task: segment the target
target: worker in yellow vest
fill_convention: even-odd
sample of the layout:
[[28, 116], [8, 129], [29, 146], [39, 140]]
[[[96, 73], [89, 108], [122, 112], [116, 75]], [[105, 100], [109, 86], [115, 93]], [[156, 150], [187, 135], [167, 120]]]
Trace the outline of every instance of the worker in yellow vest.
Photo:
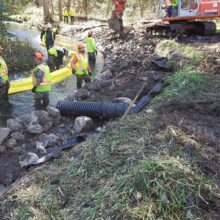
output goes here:
[[[10, 86], [9, 82], [8, 73], [8, 68], [6, 63], [2, 57], [0, 55], [0, 97], [0, 101], [7, 101], [8, 99], [8, 91]], [[0, 54], [1, 55], [4, 49], [0, 44]]]
[[68, 8], [66, 7], [64, 7], [63, 12], [64, 20], [64, 24], [66, 22], [68, 25], [68, 15], [69, 17]]
[[91, 73], [91, 72], [86, 54], [85, 50], [85, 46], [81, 43], [79, 43], [78, 46], [78, 53], [75, 54], [71, 60], [70, 63], [72, 70], [73, 75], [76, 75], [77, 83], [77, 89], [80, 89], [82, 86], [83, 81], [85, 81], [85, 83], [90, 83], [91, 81], [90, 77]]
[[96, 60], [97, 50], [95, 39], [93, 37], [93, 32], [91, 31], [88, 32], [88, 37], [86, 39], [87, 50], [89, 63], [90, 66], [95, 64]]
[[72, 3], [71, 6], [69, 10], [70, 20], [71, 18], [71, 24], [75, 23], [74, 22], [75, 13], [75, 9]]
[[49, 93], [51, 89], [51, 79], [50, 70], [48, 66], [43, 60], [44, 55], [40, 52], [35, 52], [34, 56], [34, 60], [37, 65], [37, 66], [33, 71], [32, 77], [33, 87], [32, 92], [36, 93], [34, 95], [35, 106], [38, 110], [39, 109], [46, 107], [49, 103]]
[[179, 0], [172, 0], [172, 17], [177, 17], [178, 15], [178, 8]]

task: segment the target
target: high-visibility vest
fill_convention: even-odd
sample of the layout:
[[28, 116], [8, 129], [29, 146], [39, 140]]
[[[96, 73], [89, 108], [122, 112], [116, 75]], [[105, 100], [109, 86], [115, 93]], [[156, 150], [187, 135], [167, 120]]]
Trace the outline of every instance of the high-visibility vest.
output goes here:
[[97, 51], [95, 39], [92, 37], [88, 37], [86, 38], [87, 52], [89, 53], [93, 53]]
[[32, 81], [34, 86], [37, 80], [36, 75], [35, 77], [35, 73], [38, 69], [42, 70], [43, 74], [43, 79], [42, 81], [36, 89], [36, 92], [47, 92], [51, 90], [51, 78], [50, 71], [48, 65], [44, 64], [41, 64], [37, 66], [34, 70], [32, 76]]
[[86, 55], [79, 53], [76, 54], [78, 60], [76, 64], [75, 62], [75, 72], [76, 70], [75, 74], [78, 75], [83, 75], [88, 74], [88, 60]]
[[172, 5], [173, 7], [177, 7], [178, 5], [178, 0], [172, 0]]
[[6, 63], [2, 57], [0, 55], [0, 76], [4, 81], [8, 81], [8, 68]]
[[57, 49], [55, 47], [51, 47], [48, 51], [48, 53], [49, 55], [57, 57], [58, 56]]
[[[47, 31], [46, 30], [43, 36], [43, 41], [46, 45], [47, 34]], [[51, 32], [52, 36], [52, 40], [55, 41], [55, 34], [52, 30]]]
[[70, 8], [69, 12], [70, 16], [75, 16], [75, 8], [74, 7], [70, 7]]
[[65, 8], [63, 11], [63, 16], [68, 16], [68, 10]]

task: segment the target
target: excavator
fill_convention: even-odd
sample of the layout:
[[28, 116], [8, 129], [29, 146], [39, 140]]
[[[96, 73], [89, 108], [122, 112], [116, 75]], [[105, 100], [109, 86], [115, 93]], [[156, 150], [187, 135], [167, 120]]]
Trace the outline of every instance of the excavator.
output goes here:
[[125, 6], [126, 0], [113, 0], [111, 1], [115, 4], [115, 8], [112, 12], [112, 15], [110, 19], [108, 19], [108, 23], [110, 28], [112, 29], [121, 36], [125, 35], [124, 34], [123, 18], [122, 20], [124, 9], [125, 11]]
[[[158, 0], [158, 14], [161, 22], [149, 22], [146, 28], [149, 32], [153, 33], [169, 35], [190, 35], [194, 34], [203, 35], [213, 35], [216, 31], [216, 24], [212, 20], [220, 17], [220, 0]], [[115, 8], [112, 13], [112, 17], [108, 21], [110, 29], [111, 28], [120, 34], [124, 31], [122, 19], [123, 14], [125, 7], [126, 0], [112, 0], [115, 5]]]

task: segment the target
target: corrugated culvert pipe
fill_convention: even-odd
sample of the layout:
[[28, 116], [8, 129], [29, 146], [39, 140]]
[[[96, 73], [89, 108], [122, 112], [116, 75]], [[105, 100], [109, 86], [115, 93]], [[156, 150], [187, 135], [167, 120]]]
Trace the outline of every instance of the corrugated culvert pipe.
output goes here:
[[60, 113], [65, 116], [71, 115], [74, 116], [86, 116], [96, 118], [101, 118], [108, 119], [121, 117], [128, 107], [128, 104], [124, 103], [105, 103], [85, 102], [73, 102], [59, 101], [57, 104], [56, 108], [59, 109]]

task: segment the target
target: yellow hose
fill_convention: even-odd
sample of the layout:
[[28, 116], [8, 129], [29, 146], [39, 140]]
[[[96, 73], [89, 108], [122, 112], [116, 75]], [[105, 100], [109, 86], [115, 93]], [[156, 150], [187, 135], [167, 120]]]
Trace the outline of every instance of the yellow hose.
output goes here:
[[[16, 80], [10, 82], [10, 88], [8, 93], [11, 94], [13, 94], [25, 91], [30, 90], [33, 88], [32, 77], [27, 77], [29, 78], [25, 78]], [[52, 83], [56, 83], [62, 81], [66, 78], [72, 75], [72, 71], [70, 67], [69, 68], [68, 66], [61, 69], [55, 71], [51, 73], [52, 79]]]

